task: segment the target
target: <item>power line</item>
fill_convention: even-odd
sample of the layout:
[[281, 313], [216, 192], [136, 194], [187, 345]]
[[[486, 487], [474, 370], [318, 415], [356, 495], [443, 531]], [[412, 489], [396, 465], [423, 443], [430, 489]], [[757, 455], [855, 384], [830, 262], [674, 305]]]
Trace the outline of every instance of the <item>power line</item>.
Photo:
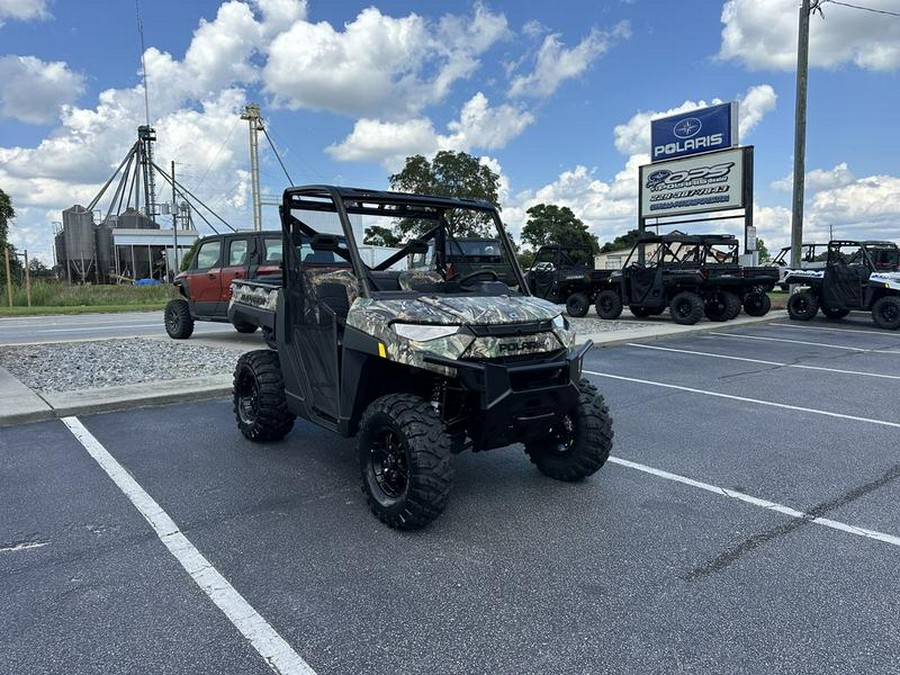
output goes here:
[[285, 175], [286, 176], [290, 186], [294, 186], [295, 184], [289, 174], [270, 136], [269, 135], [267, 130], [263, 126], [263, 132]]
[[847, 3], [839, 0], [824, 0], [825, 3], [830, 2], [834, 4], [846, 7], [879, 14], [897, 17], [900, 17], [900, 13], [887, 10], [884, 10]]

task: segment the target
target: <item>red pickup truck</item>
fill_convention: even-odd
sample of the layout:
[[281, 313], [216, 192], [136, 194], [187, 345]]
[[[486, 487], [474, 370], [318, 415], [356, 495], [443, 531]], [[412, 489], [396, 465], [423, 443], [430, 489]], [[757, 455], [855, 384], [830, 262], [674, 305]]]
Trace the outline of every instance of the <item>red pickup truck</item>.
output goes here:
[[[187, 269], [176, 276], [173, 282], [180, 296], [167, 302], [164, 313], [165, 329], [172, 339], [187, 339], [193, 334], [195, 320], [229, 322], [227, 312], [231, 294], [231, 282], [236, 279], [257, 279], [280, 284], [282, 272], [282, 231], [263, 231], [259, 232], [240, 232], [210, 236], [200, 239]], [[258, 326], [248, 323], [234, 322], [236, 330], [243, 333], [251, 333], [257, 330]]]

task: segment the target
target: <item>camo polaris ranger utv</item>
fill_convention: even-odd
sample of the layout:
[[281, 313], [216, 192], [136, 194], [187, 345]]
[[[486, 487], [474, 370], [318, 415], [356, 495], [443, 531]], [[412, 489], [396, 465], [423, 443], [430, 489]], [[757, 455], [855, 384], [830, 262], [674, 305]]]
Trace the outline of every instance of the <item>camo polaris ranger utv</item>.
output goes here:
[[[409, 529], [428, 524], [444, 510], [453, 482], [452, 455], [467, 449], [481, 451], [521, 443], [540, 472], [562, 481], [576, 481], [592, 474], [605, 463], [612, 445], [612, 422], [603, 399], [581, 373], [583, 357], [592, 343], [574, 347], [575, 333], [555, 305], [530, 296], [495, 206], [486, 202], [325, 186], [290, 188], [284, 193], [281, 213], [284, 243], [284, 283], [275, 300], [277, 350], [258, 350], [240, 356], [234, 375], [234, 409], [240, 431], [251, 441], [272, 441], [286, 436], [298, 415], [346, 437], [356, 436], [363, 488], [372, 511], [390, 527]], [[492, 268], [476, 269], [463, 275], [449, 271], [444, 253], [455, 232], [489, 230], [497, 237], [513, 279], [504, 284]], [[369, 225], [395, 226], [418, 235], [379, 265], [364, 264], [356, 242], [357, 230]], [[405, 270], [410, 254], [420, 254], [433, 251], [432, 269]]]

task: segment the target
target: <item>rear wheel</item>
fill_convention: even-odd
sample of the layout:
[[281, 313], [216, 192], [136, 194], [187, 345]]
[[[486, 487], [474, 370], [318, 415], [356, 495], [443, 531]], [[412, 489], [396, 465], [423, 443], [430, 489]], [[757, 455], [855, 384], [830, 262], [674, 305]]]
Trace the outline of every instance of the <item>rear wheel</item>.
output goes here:
[[599, 317], [603, 319], [612, 320], [618, 319], [622, 312], [623, 306], [620, 296], [615, 290], [604, 290], [598, 294], [596, 302], [596, 311]]
[[567, 313], [572, 317], [580, 318], [585, 316], [587, 314], [589, 307], [589, 301], [586, 295], [582, 293], [574, 293], [567, 298], [566, 305]]
[[558, 480], [571, 481], [581, 480], [594, 473], [605, 463], [611, 451], [613, 435], [612, 420], [603, 398], [588, 380], [583, 379], [577, 384], [580, 393], [577, 405], [567, 414], [560, 417], [554, 425], [550, 437], [525, 443], [525, 450], [531, 460], [543, 474]]
[[707, 318], [715, 322], [725, 321], [734, 318], [740, 311], [741, 304], [738, 296], [731, 292], [721, 291], [707, 299], [704, 305], [704, 312]]
[[835, 320], [844, 318], [848, 315], [850, 311], [849, 309], [833, 308], [822, 306], [820, 309], [825, 317], [829, 319]]
[[682, 291], [674, 296], [670, 303], [670, 312], [676, 323], [684, 325], [692, 325], [697, 323], [703, 317], [704, 311], [704, 303], [702, 299], [698, 294], [691, 291]]
[[749, 316], [758, 317], [766, 315], [771, 310], [771, 300], [767, 294], [759, 292], [748, 294], [745, 298], [743, 305], [744, 310]]
[[357, 444], [363, 488], [370, 508], [379, 519], [390, 527], [400, 529], [414, 529], [425, 526], [436, 518], [444, 510], [452, 488], [453, 478], [451, 439], [442, 420], [429, 402], [417, 396], [408, 394], [390, 394], [377, 399], [369, 405], [361, 419]]
[[800, 291], [791, 295], [788, 300], [787, 307], [788, 313], [791, 319], [805, 321], [811, 320], [818, 312], [819, 304], [818, 298], [811, 291]]
[[284, 386], [278, 353], [266, 349], [247, 352], [239, 358], [235, 369], [233, 387], [233, 407], [238, 427], [243, 435], [250, 440], [260, 442], [280, 440], [290, 431], [294, 424], [295, 416], [287, 408]]
[[235, 328], [239, 333], [248, 334], [255, 332], [259, 327], [253, 324], [237, 321], [232, 323]]
[[893, 330], [900, 328], [900, 298], [893, 296], [884, 296], [876, 301], [872, 308], [872, 315], [875, 323], [878, 327]]
[[173, 339], [187, 339], [192, 335], [194, 328], [194, 320], [190, 312], [190, 308], [188, 303], [185, 299], [177, 298], [169, 301], [166, 306], [164, 312], [164, 321], [167, 334]]

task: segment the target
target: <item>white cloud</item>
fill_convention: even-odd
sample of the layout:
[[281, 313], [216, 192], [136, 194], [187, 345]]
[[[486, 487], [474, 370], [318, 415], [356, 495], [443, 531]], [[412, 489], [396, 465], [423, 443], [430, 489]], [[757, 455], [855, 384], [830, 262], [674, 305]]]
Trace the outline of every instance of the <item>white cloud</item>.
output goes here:
[[[531, 97], [544, 98], [553, 94], [562, 82], [579, 76], [598, 58], [607, 52], [615, 39], [626, 39], [631, 35], [628, 22], [621, 22], [609, 33], [594, 29], [575, 48], [567, 49], [560, 43], [558, 34], [547, 35], [537, 53], [535, 67], [532, 73], [513, 78], [508, 94], [512, 97]], [[526, 28], [526, 33], [533, 33], [538, 29], [530, 23]]]
[[49, 19], [51, 15], [48, 9], [46, 0], [0, 0], [0, 26], [2, 26], [5, 19], [10, 19], [23, 21], [43, 19]]
[[69, 70], [67, 64], [60, 62], [45, 62], [32, 56], [9, 56], [0, 57], [0, 117], [14, 118], [26, 123], [37, 124], [49, 123], [58, 119], [61, 107], [71, 103], [83, 92], [83, 76]]
[[535, 119], [531, 113], [519, 107], [507, 104], [492, 108], [483, 93], [477, 92], [462, 108], [459, 119], [448, 124], [449, 134], [443, 135], [436, 132], [430, 120], [419, 118], [398, 122], [363, 119], [356, 121], [352, 132], [340, 143], [326, 149], [336, 159], [347, 161], [372, 161], [381, 162], [392, 171], [405, 157], [416, 154], [430, 155], [439, 150], [469, 151], [473, 149], [496, 149], [504, 147], [509, 141], [522, 133]]
[[505, 17], [476, 4], [473, 17], [444, 16], [435, 26], [414, 13], [400, 19], [384, 15], [375, 7], [366, 8], [340, 32], [326, 22], [313, 23], [298, 21], [273, 40], [263, 75], [266, 90], [279, 103], [293, 109], [305, 108], [327, 110], [361, 117], [398, 118], [415, 116], [426, 106], [443, 100], [455, 82], [471, 76], [479, 66], [478, 57], [498, 41], [510, 36]]
[[[722, 99], [714, 98], [708, 103], [704, 101], [686, 101], [679, 106], [663, 111], [655, 111], [639, 112], [624, 124], [615, 126], [614, 132], [616, 148], [625, 155], [650, 152], [650, 122], [656, 119], [722, 103]], [[739, 132], [742, 143], [746, 136], [756, 127], [766, 114], [775, 108], [777, 97], [773, 88], [767, 84], [750, 87], [743, 96], [737, 98], [739, 105]]]
[[[825, 19], [814, 13], [810, 20], [810, 35], [809, 58], [811, 66], [834, 68], [851, 62], [860, 68], [872, 70], [895, 70], [900, 68], [900, 20], [831, 3], [822, 3]], [[798, 32], [798, 3], [781, 0], [728, 0], [723, 7], [721, 19], [724, 25], [719, 58], [737, 60], [751, 70], [763, 69], [792, 70], [796, 68]], [[864, 4], [867, 8], [897, 11], [896, 0], [868, 0]]]
[[[847, 162], [842, 162], [830, 170], [823, 170], [819, 169], [811, 171], [806, 174], [804, 186], [805, 190], [811, 193], [838, 187], [844, 187], [852, 184], [857, 180], [850, 171]], [[793, 175], [790, 174], [771, 184], [771, 188], [776, 191], [788, 193], [792, 192], [793, 186]]]

